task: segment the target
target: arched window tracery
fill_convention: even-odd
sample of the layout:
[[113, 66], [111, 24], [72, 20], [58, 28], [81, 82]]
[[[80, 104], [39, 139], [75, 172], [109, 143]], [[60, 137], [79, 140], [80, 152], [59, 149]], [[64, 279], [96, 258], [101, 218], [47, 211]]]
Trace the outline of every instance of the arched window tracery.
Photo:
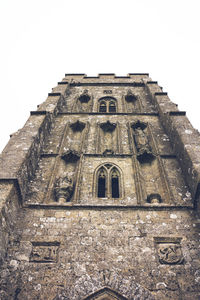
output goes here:
[[107, 108], [106, 106], [106, 102], [105, 101], [101, 101], [99, 107], [99, 112], [103, 112], [101, 113], [106, 112]]
[[110, 101], [109, 104], [109, 112], [114, 113], [112, 112], [116, 112], [116, 103], [114, 101]]
[[113, 113], [117, 112], [117, 103], [115, 98], [111, 97], [104, 97], [99, 100], [99, 112], [104, 113]]
[[115, 165], [109, 164], [103, 164], [105, 165], [101, 166], [97, 172], [96, 178], [96, 182], [97, 188], [96, 186], [97, 193], [97, 197], [100, 198], [120, 198], [122, 194], [122, 187], [121, 189], [122, 183], [121, 174], [117, 167]]

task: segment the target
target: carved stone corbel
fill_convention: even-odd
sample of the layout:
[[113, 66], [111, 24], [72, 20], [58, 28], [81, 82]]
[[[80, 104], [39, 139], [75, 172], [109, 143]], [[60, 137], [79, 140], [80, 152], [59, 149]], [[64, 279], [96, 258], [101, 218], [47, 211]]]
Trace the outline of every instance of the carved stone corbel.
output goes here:
[[88, 95], [88, 91], [89, 90], [85, 89], [78, 99], [80, 99], [78, 100], [82, 103], [88, 103], [91, 98], [89, 94]]
[[112, 122], [108, 121], [104, 123], [101, 123], [100, 125], [101, 129], [105, 132], [113, 132], [115, 130], [116, 126], [116, 124], [114, 123], [110, 123]]
[[63, 152], [61, 157], [64, 161], [68, 163], [71, 162], [69, 163], [74, 163], [78, 161], [80, 159], [81, 153], [75, 150], [72, 150], [70, 149], [68, 150], [64, 152]]
[[103, 156], [110, 156], [114, 155], [114, 151], [111, 149], [107, 149], [103, 152]]
[[70, 128], [71, 127], [73, 131], [81, 131], [85, 128], [86, 124], [78, 120], [74, 123], [70, 124]]
[[160, 195], [156, 193], [151, 193], [153, 194], [149, 194], [147, 197], [147, 202], [153, 204], [159, 204], [163, 201], [162, 200]]

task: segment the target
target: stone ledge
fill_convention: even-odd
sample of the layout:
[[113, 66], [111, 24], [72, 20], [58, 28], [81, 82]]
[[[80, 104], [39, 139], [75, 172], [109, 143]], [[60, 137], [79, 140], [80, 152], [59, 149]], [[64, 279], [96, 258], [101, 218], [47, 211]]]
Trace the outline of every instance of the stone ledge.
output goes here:
[[106, 116], [113, 115], [127, 115], [138, 116], [136, 115], [143, 116], [159, 116], [159, 114], [155, 112], [154, 114], [154, 112], [150, 113], [144, 113], [146, 112], [142, 113], [108, 113], [92, 112], [73, 112], [75, 113], [67, 112], [59, 112], [58, 115], [97, 115], [101, 116], [102, 115]]
[[130, 75], [137, 76], [144, 76], [142, 75], [146, 76], [149, 76], [149, 73], [128, 73], [128, 76], [132, 76]]
[[31, 110], [30, 115], [46, 115], [47, 113], [47, 111], [41, 111], [43, 110], [39, 111], [32, 111]]
[[168, 95], [168, 93], [166, 92], [155, 92], [155, 94], [153, 95], [157, 96], [161, 96]]
[[132, 81], [133, 82], [75, 82], [69, 83], [71, 87], [72, 86], [133, 86], [144, 87], [145, 85], [146, 84], [140, 81], [136, 82]]
[[185, 116], [186, 114], [186, 112], [184, 111], [173, 111], [169, 112], [169, 115], [172, 116]]
[[56, 93], [57, 92], [54, 93], [53, 91], [52, 93], [48, 93], [48, 96], [61, 96], [61, 93], [60, 92]]
[[65, 76], [86, 76], [86, 74], [84, 73], [65, 73]]
[[43, 209], [64, 210], [102, 210], [100, 209], [109, 210], [132, 210], [157, 211], [182, 211], [189, 210], [193, 211], [194, 209], [193, 205], [189, 206], [181, 206], [167, 205], [169, 204], [163, 205], [161, 204], [156, 206], [151, 204], [143, 205], [132, 206], [130, 205], [124, 206], [126, 205], [83, 205], [71, 203], [66, 203], [66, 205], [62, 205], [58, 203], [53, 204], [51, 203], [49, 204], [25, 204], [24, 203], [23, 208], [34, 209]]
[[65, 85], [69, 83], [68, 81], [62, 81], [57, 83], [59, 84], [57, 85]]
[[158, 82], [156, 81], [147, 81], [146, 84], [158, 84]]

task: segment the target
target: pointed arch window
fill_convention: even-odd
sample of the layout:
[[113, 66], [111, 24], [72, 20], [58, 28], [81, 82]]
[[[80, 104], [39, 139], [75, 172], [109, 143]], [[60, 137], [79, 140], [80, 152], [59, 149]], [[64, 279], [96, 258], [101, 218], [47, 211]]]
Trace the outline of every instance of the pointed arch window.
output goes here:
[[99, 100], [99, 112], [104, 113], [113, 113], [117, 112], [117, 102], [115, 98], [111, 97], [104, 97]]
[[122, 186], [121, 174], [117, 167], [111, 164], [106, 164], [101, 167], [100, 168], [97, 173], [96, 183], [97, 187], [97, 197], [100, 198], [120, 198], [122, 194], [121, 184]]
[[99, 108], [99, 112], [102, 112], [103, 113], [107, 111], [106, 102], [105, 101], [101, 101], [100, 104]]
[[114, 101], [110, 101], [109, 104], [109, 112], [112, 113], [116, 112], [116, 103]]
[[118, 170], [115, 168], [113, 168], [111, 174], [111, 188], [112, 198], [119, 198], [119, 176], [120, 178]]
[[105, 168], [102, 167], [99, 171], [98, 174], [98, 197], [101, 198], [105, 198], [106, 194], [106, 181], [107, 173], [105, 169]]

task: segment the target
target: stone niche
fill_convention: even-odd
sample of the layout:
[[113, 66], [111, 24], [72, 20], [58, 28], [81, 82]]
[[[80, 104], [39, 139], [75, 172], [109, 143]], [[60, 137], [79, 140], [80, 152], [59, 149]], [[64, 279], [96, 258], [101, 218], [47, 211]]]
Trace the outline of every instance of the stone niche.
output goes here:
[[135, 165], [139, 179], [138, 189], [139, 193], [143, 198], [138, 201], [143, 203], [141, 204], [147, 204], [159, 205], [163, 203], [170, 203], [171, 200], [170, 197], [168, 184], [162, 162], [157, 152], [157, 146], [152, 136], [151, 127], [149, 124], [138, 120], [130, 125], [133, 149], [133, 153], [135, 158]]
[[99, 124], [99, 130], [98, 147], [98, 151], [99, 153], [103, 153], [105, 155], [111, 155], [117, 152], [118, 152], [118, 142], [117, 129], [117, 125], [116, 123], [112, 123], [109, 121]]
[[90, 95], [88, 90], [86, 89], [84, 90], [83, 90], [81, 94], [78, 97], [76, 102], [76, 106], [75, 110], [78, 112], [91, 112], [92, 108], [92, 96]]
[[128, 90], [124, 97], [125, 102], [126, 112], [129, 113], [139, 112], [140, 110], [140, 105], [139, 96], [134, 94], [132, 90], [130, 89], [128, 89]]

